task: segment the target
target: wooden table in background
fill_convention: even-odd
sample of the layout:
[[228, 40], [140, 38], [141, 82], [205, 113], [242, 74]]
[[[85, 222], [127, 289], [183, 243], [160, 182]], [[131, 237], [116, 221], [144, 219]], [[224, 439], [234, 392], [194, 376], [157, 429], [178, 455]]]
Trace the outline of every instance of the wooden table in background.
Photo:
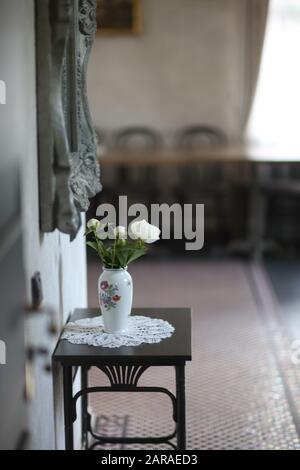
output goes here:
[[[102, 166], [130, 168], [135, 167], [153, 167], [194, 165], [217, 164], [236, 164], [248, 166], [251, 177], [247, 218], [248, 234], [246, 240], [236, 240], [231, 245], [232, 251], [248, 252], [259, 259], [265, 247], [273, 245], [264, 240], [265, 224], [265, 193], [262, 189], [265, 184], [266, 174], [270, 165], [277, 164], [300, 164], [300, 150], [286, 146], [242, 143], [217, 146], [206, 146], [190, 151], [179, 150], [139, 151], [108, 152], [98, 157]], [[294, 186], [294, 194], [300, 193], [300, 184], [295, 180], [292, 185], [291, 181], [270, 182], [276, 191], [276, 184], [279, 190]]]
[[233, 144], [229, 145], [213, 146], [202, 146], [201, 148], [190, 151], [168, 149], [156, 151], [109, 151], [98, 156], [99, 160], [102, 165], [117, 166], [152, 166], [175, 165], [182, 165], [204, 163], [250, 163], [254, 164], [265, 163], [300, 163], [300, 150], [291, 148], [267, 145]]

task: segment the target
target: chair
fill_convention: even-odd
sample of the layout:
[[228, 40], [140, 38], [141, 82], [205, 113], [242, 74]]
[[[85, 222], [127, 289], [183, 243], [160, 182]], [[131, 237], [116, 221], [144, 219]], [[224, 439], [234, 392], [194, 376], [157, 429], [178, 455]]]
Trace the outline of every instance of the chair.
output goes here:
[[299, 199], [300, 195], [299, 164], [279, 163], [262, 164], [257, 164], [256, 179], [256, 185], [259, 201], [259, 210], [253, 202], [252, 207], [252, 217], [256, 222], [253, 226], [251, 235], [255, 243], [253, 247], [253, 255], [259, 257], [269, 248], [276, 248], [276, 242], [280, 242], [284, 245], [289, 246], [294, 242], [299, 244], [299, 231], [298, 216], [300, 204]]
[[223, 131], [216, 127], [204, 125], [200, 125], [194, 126], [187, 127], [180, 132], [177, 139], [177, 144], [179, 148], [183, 148], [188, 150], [192, 150], [193, 148], [205, 145], [219, 145], [227, 143], [227, 136]]
[[147, 127], [139, 126], [135, 126], [122, 129], [115, 134], [114, 143], [114, 147], [119, 150], [124, 151], [136, 151], [141, 150], [145, 151], [150, 150], [157, 150], [161, 147], [162, 143], [162, 139], [160, 135], [155, 131]]
[[[193, 164], [184, 165], [180, 170], [180, 176], [181, 186], [178, 191], [178, 198], [182, 204], [189, 202], [205, 203], [205, 219], [206, 231], [219, 241], [224, 238], [227, 215], [224, 205], [225, 201], [224, 169], [220, 163], [213, 162], [211, 163], [206, 163], [200, 166]], [[193, 125], [185, 128], [179, 132], [176, 141], [177, 146], [180, 150], [190, 152], [205, 146], [225, 145], [228, 140], [226, 134], [220, 129], [216, 127], [207, 125]]]
[[[145, 166], [130, 167], [125, 164], [119, 166], [117, 174], [117, 183], [122, 193], [132, 192], [136, 190], [146, 194], [147, 203], [152, 203], [157, 197], [158, 188], [157, 181], [157, 169], [153, 166], [143, 167]], [[162, 147], [162, 138], [158, 132], [145, 126], [134, 126], [119, 130], [115, 135], [114, 140], [114, 149], [120, 152], [124, 152], [124, 156], [128, 152], [141, 153], [141, 159], [144, 152], [156, 152]]]

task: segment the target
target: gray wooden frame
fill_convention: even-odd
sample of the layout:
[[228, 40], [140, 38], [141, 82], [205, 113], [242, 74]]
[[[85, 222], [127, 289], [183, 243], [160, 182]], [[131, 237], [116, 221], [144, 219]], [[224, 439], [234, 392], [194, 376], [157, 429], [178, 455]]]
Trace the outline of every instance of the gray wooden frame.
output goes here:
[[96, 154], [97, 148], [96, 135], [92, 125], [86, 93], [86, 75], [89, 56], [96, 30], [96, 0], [36, 0], [37, 71], [38, 125], [39, 178], [40, 198], [40, 227], [43, 232], [53, 232], [57, 227], [61, 232], [69, 234], [72, 241], [76, 236], [81, 224], [80, 212], [88, 210], [89, 199], [101, 191], [100, 170]]

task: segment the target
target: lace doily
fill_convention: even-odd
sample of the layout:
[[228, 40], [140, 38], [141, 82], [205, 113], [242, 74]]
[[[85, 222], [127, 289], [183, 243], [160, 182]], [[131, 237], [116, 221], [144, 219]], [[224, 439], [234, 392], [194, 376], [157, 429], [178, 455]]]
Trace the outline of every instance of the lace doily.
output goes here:
[[84, 319], [67, 323], [61, 338], [67, 340], [73, 344], [86, 344], [92, 346], [100, 346], [110, 348], [117, 348], [121, 346], [137, 346], [143, 343], [151, 344], [160, 342], [164, 339], [173, 336], [174, 328], [171, 324], [164, 320], [160, 319], [154, 319], [147, 316], [129, 316], [129, 328], [125, 333], [119, 334], [109, 334], [104, 332], [103, 320], [101, 316], [90, 319]]

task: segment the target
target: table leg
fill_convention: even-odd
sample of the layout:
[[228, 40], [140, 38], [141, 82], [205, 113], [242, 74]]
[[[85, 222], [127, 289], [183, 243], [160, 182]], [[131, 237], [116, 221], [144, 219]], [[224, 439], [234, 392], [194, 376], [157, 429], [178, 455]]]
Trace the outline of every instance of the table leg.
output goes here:
[[262, 245], [264, 233], [264, 208], [262, 207], [264, 203], [264, 196], [261, 190], [260, 185], [260, 165], [253, 162], [252, 173], [252, 184], [250, 190], [249, 198], [248, 215], [248, 237], [250, 245], [250, 253], [253, 258], [259, 260], [261, 257], [263, 251], [262, 249]]
[[[87, 394], [83, 394], [81, 400], [81, 409], [82, 431], [82, 446], [85, 450], [88, 446], [88, 396]], [[81, 367], [81, 390], [86, 389], [88, 386], [88, 368], [84, 367]]]
[[65, 433], [65, 444], [66, 450], [73, 450], [73, 423], [72, 410], [73, 390], [72, 381], [73, 383], [72, 374], [72, 366], [63, 366], [63, 384], [64, 406]]
[[176, 367], [176, 391], [177, 413], [177, 444], [178, 450], [186, 450], [186, 421], [185, 398], [185, 365], [181, 365]]

